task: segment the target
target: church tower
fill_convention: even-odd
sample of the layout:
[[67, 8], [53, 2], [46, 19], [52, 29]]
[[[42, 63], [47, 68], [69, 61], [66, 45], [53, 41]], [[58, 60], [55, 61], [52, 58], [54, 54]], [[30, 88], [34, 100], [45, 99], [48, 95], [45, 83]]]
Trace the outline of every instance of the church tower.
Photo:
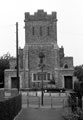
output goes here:
[[57, 14], [58, 13], [54, 12], [50, 15], [49, 15], [45, 12], [43, 10], [39, 10], [33, 15], [28, 14], [30, 13], [25, 13], [25, 39], [24, 56], [24, 61], [25, 75], [25, 79], [29, 78], [28, 79], [28, 87], [40, 87], [41, 85], [41, 71], [39, 67], [40, 58], [39, 57], [40, 52], [43, 52], [44, 56], [43, 62], [45, 65], [45, 67], [43, 69], [43, 78], [44, 84], [46, 84], [52, 79], [54, 72], [55, 68], [59, 68], [59, 49], [57, 43]]

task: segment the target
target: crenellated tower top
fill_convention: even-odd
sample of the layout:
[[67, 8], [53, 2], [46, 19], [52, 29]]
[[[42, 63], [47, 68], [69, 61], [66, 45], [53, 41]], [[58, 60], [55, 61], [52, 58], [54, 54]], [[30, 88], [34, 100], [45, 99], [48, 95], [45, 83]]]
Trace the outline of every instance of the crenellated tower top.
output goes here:
[[46, 14], [48, 13], [43, 11], [45, 10], [38, 10], [38, 11], [33, 14], [35, 15], [30, 15], [30, 13], [29, 12], [25, 12], [25, 22], [30, 21], [34, 21], [45, 20], [49, 21], [47, 20], [53, 20], [57, 21], [57, 13], [56, 12], [52, 12], [52, 14]]

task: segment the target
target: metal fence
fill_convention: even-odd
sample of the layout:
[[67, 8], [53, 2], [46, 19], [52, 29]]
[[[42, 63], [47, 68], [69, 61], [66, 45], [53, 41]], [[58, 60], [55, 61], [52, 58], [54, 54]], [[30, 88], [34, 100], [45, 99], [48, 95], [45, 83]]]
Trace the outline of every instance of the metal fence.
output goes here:
[[[43, 102], [43, 107], [55, 108], [59, 107], [57, 108], [63, 108], [68, 106], [68, 95], [64, 94], [66, 95], [57, 93], [56, 94], [50, 93], [51, 94], [46, 93], [45, 95], [44, 93]], [[31, 94], [33, 93], [27, 93], [26, 91], [26, 93], [21, 96], [23, 96], [22, 99], [22, 103], [24, 107], [42, 107], [41, 102], [41, 94], [33, 92], [35, 93]]]
[[[43, 105], [44, 107], [57, 108], [63, 108], [68, 106], [68, 102], [66, 101], [68, 101], [66, 97], [48, 97], [44, 96], [43, 101]], [[42, 107], [41, 104], [41, 97], [35, 96], [37, 97], [33, 96], [29, 96], [27, 99], [27, 106], [32, 107]]]

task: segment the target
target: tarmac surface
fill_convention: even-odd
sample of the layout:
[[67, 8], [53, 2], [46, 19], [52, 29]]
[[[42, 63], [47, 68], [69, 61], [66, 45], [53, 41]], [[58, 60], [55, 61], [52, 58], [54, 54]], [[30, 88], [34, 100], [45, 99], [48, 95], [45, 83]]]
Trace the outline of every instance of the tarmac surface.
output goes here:
[[63, 108], [58, 108], [54, 109], [50, 108], [23, 108], [19, 114], [18, 114], [14, 120], [64, 120], [62, 116], [63, 110]]
[[[22, 97], [22, 109], [18, 115], [16, 116], [14, 120], [64, 120], [64, 118], [62, 116], [64, 112], [64, 108], [62, 106], [63, 106], [63, 102], [60, 97], [60, 100], [59, 100], [59, 98], [57, 102], [56, 99], [52, 98], [55, 100], [51, 102], [53, 102], [53, 105], [51, 106], [50, 98], [46, 97], [44, 97], [44, 104], [46, 105], [42, 106], [40, 105], [41, 103], [40, 99], [38, 98], [40, 97], [31, 97], [27, 98], [29, 97], [25, 94], [23, 94]], [[60, 101], [61, 99], [61, 104], [60, 106]], [[59, 102], [59, 105], [58, 103]]]

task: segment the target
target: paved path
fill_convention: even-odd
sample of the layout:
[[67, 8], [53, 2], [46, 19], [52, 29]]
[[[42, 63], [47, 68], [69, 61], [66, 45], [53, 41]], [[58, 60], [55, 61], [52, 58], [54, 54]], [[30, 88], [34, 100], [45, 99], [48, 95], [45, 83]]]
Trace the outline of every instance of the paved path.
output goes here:
[[15, 120], [64, 120], [62, 117], [62, 115], [63, 109], [60, 108], [54, 109], [40, 108], [23, 108], [21, 112], [16, 118]]
[[[34, 100], [38, 98], [39, 97], [36, 98], [32, 97], [30, 98], [29, 96], [29, 102], [28, 99], [27, 95], [23, 95], [22, 98], [22, 109], [19, 115], [18, 114], [14, 120], [64, 120], [62, 117], [62, 116], [64, 109], [62, 108], [52, 108], [48, 106], [52, 104], [49, 102], [51, 100], [47, 99], [45, 100], [47, 101], [44, 100], [45, 105], [47, 105], [47, 109], [46, 107], [45, 109], [46, 106], [42, 107], [39, 105], [39, 98], [38, 100]], [[56, 101], [54, 102], [52, 101], [54, 104], [57, 103]], [[31, 103], [32, 107], [33, 108], [27, 106], [30, 106]], [[47, 97], [43, 97], [45, 98]]]

